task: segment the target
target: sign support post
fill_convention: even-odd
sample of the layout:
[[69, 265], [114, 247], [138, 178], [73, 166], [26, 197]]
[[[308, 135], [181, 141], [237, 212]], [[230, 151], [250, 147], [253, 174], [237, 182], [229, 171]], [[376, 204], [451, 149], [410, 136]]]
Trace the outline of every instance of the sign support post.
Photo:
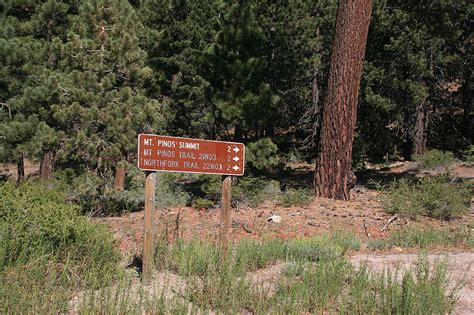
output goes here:
[[149, 285], [151, 281], [153, 268], [154, 236], [154, 216], [155, 194], [156, 172], [152, 171], [146, 171], [145, 194], [145, 202], [144, 225], [144, 242], [142, 262], [142, 280], [144, 285]]
[[231, 197], [231, 186], [232, 180], [231, 176], [224, 177], [222, 188], [222, 202], [220, 218], [219, 245], [220, 258], [221, 260], [225, 259], [228, 246], [228, 240], [230, 224], [230, 219]]
[[153, 217], [155, 197], [156, 171], [224, 175], [222, 193], [222, 205], [220, 218], [219, 239], [219, 252], [221, 259], [225, 259], [229, 241], [229, 231], [231, 223], [230, 215], [231, 203], [231, 176], [244, 176], [245, 160], [245, 145], [241, 143], [198, 139], [150, 134], [138, 134], [138, 151], [137, 168], [146, 172], [144, 228], [144, 238], [142, 262], [142, 281], [144, 285], [149, 285], [152, 278], [154, 259], [154, 228]]

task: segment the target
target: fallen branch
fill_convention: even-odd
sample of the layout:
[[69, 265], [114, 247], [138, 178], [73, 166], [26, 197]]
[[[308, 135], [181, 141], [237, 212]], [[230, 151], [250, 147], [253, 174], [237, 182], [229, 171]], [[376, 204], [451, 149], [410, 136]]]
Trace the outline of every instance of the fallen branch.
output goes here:
[[175, 221], [175, 228], [173, 234], [174, 234], [174, 238], [175, 240], [179, 239], [180, 222], [180, 217], [181, 207], [178, 211]]
[[370, 239], [370, 233], [368, 232], [368, 228], [365, 218], [363, 221], [363, 226], [365, 233], [368, 239], [369, 237]]
[[381, 232], [382, 232], [388, 229], [389, 225], [394, 221], [398, 220], [400, 215], [396, 214], [390, 218], [387, 224], [383, 227], [382, 226]]
[[246, 232], [250, 234], [251, 234], [253, 233], [251, 229], [250, 229], [243, 223], [242, 222], [241, 227], [241, 228]]

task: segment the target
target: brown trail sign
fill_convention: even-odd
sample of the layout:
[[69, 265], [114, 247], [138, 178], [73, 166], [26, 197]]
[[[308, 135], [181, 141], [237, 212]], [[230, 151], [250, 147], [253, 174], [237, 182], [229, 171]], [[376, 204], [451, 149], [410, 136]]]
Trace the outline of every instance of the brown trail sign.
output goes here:
[[[142, 277], [144, 285], [150, 284], [153, 266], [153, 253], [154, 231], [153, 219], [156, 171], [212, 174], [242, 176], [244, 172], [245, 146], [241, 143], [205, 140], [177, 137], [164, 136], [149, 134], [139, 134], [138, 139], [138, 168], [147, 172], [145, 187], [145, 214]], [[220, 234], [219, 238], [220, 242], [220, 257], [224, 259], [227, 248], [230, 219], [231, 187], [231, 177], [227, 176], [223, 182]]]
[[142, 170], [194, 173], [216, 174], [225, 175], [234, 175], [241, 176], [244, 172], [244, 168], [245, 146], [241, 143], [204, 140], [187, 138], [163, 136], [147, 134], [140, 134], [138, 138], [138, 168]]

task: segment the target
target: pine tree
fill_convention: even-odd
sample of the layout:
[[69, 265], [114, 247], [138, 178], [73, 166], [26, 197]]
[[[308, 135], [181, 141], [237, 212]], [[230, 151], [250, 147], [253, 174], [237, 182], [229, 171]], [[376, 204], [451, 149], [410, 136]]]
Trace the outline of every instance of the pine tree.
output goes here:
[[[386, 153], [395, 157], [400, 149], [405, 159], [409, 159], [413, 153], [418, 154], [423, 153], [429, 144], [447, 149], [454, 150], [461, 148], [469, 143], [469, 135], [465, 126], [469, 126], [469, 111], [472, 101], [464, 101], [472, 88], [469, 82], [472, 75], [472, 58], [469, 53], [473, 49], [468, 40], [472, 27], [472, 14], [466, 1], [447, 0], [431, 2], [386, 0], [375, 2], [373, 22], [369, 35], [360, 115], [358, 143], [364, 152], [368, 152], [373, 161], [380, 161]], [[460, 117], [454, 113], [462, 111], [464, 115]]]
[[229, 138], [228, 132], [233, 128], [233, 139], [241, 142], [244, 134], [248, 133], [249, 129], [257, 125], [267, 125], [272, 118], [272, 114], [281, 100], [272, 89], [270, 85], [265, 79], [266, 61], [263, 49], [265, 40], [262, 30], [257, 24], [255, 16], [255, 2], [248, 0], [236, 1], [230, 1], [223, 4], [220, 10], [220, 16], [218, 24], [218, 30], [214, 43], [208, 46], [204, 54], [204, 63], [208, 66], [203, 69], [203, 76], [210, 83], [208, 100], [211, 105], [209, 119], [220, 133], [220, 137]]
[[160, 99], [166, 105], [167, 119], [171, 122], [168, 126], [167, 133], [175, 135], [208, 138], [214, 138], [215, 131], [207, 116], [210, 106], [206, 98], [206, 90], [210, 84], [202, 77], [201, 69], [208, 66], [202, 63], [202, 51], [213, 41], [215, 34], [215, 24], [218, 18], [218, 1], [162, 0], [164, 1], [143, 1], [139, 7], [140, 16], [144, 22], [145, 30], [141, 45], [148, 53], [148, 63], [154, 71], [154, 76], [151, 85], [147, 87], [149, 95]]
[[[55, 117], [60, 123], [67, 136], [65, 143], [69, 161], [73, 161], [103, 176], [116, 166], [124, 165], [123, 161], [130, 161], [136, 149], [137, 135], [141, 132], [158, 132], [162, 126], [160, 104], [145, 95], [144, 87], [152, 75], [152, 69], [146, 66], [146, 52], [139, 47], [139, 35], [143, 28], [133, 7], [126, 1], [95, 0], [82, 2], [78, 9], [78, 15], [74, 18], [68, 38], [61, 53], [62, 64], [67, 74], [65, 85], [60, 87], [64, 92], [58, 105], [53, 108]], [[121, 190], [124, 181], [118, 180], [115, 187]], [[116, 175], [123, 177], [123, 171], [119, 170]]]
[[[310, 134], [315, 129], [313, 125], [319, 117], [319, 94], [323, 94], [325, 89], [323, 79], [327, 77], [330, 49], [330, 42], [332, 38], [337, 2], [332, 0], [324, 1], [296, 1], [291, 0], [278, 2], [270, 1], [259, 1], [256, 11], [257, 21], [263, 32], [265, 39], [263, 49], [266, 58], [265, 81], [269, 82], [271, 88], [279, 97], [281, 101], [274, 111], [265, 128], [261, 130], [261, 135], [272, 136], [275, 127], [285, 130], [293, 129], [295, 125], [299, 125], [298, 132], [308, 129]], [[317, 142], [317, 135], [311, 135], [307, 140]], [[257, 139], [260, 134], [256, 131]]]
[[3, 108], [8, 110], [0, 114], [4, 116], [0, 125], [4, 139], [3, 159], [16, 159], [18, 163], [18, 177], [20, 181], [23, 173], [24, 157], [41, 159], [40, 177], [46, 180], [51, 177], [54, 165], [54, 157], [62, 134], [56, 128], [56, 123], [51, 110], [52, 106], [58, 102], [57, 86], [62, 79], [59, 67], [58, 52], [65, 37], [69, 23], [70, 16], [75, 14], [76, 6], [75, 1], [66, 2], [62, 1], [49, 0], [28, 2], [20, 1], [11, 1], [3, 7], [1, 30], [0, 51], [3, 69], [1, 84], [4, 88], [1, 96]]
[[318, 195], [323, 197], [350, 200], [350, 187], [355, 183], [355, 176], [352, 171], [352, 144], [354, 137], [359, 89], [363, 65], [372, 4], [372, 0], [360, 0], [356, 1], [344, 0], [339, 2], [336, 24], [335, 36], [331, 56], [331, 67], [329, 77], [328, 90], [324, 106], [321, 136], [320, 149], [317, 160], [314, 181], [315, 190]]

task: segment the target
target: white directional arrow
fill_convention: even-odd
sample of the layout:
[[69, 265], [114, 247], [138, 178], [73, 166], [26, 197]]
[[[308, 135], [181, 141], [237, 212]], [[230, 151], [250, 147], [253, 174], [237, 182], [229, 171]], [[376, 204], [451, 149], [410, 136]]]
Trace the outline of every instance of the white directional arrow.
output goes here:
[[238, 147], [234, 147], [233, 149], [234, 153], [235, 151], [236, 153], [240, 151], [240, 150]]
[[240, 169], [238, 166], [235, 165], [231, 168], [235, 171], [236, 171]]
[[233, 160], [236, 162], [240, 160], [239, 157], [235, 156], [234, 158], [233, 156]]

